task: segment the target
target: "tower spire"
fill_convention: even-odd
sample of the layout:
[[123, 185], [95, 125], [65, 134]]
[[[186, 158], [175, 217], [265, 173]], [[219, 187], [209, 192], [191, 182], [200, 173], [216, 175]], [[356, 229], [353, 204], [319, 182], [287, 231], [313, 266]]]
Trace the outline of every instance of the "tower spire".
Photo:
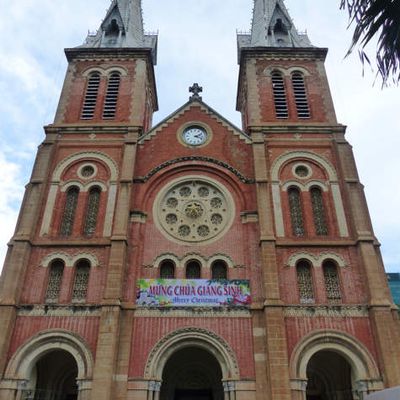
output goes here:
[[239, 48], [244, 47], [312, 47], [312, 46], [307, 34], [299, 34], [291, 19], [283, 0], [254, 0], [253, 16], [251, 34], [238, 34], [238, 40]]
[[155, 53], [157, 42], [157, 35], [148, 35], [144, 33], [142, 10], [141, 4], [141, 0], [112, 0], [111, 4], [104, 19], [96, 33], [88, 35], [84, 44], [78, 47], [89, 48], [152, 48]]

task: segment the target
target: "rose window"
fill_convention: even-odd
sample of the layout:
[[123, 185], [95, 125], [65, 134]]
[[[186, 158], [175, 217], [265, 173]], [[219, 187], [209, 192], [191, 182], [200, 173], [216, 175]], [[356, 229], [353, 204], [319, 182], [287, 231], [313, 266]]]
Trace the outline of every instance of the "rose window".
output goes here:
[[221, 187], [215, 183], [199, 179], [181, 181], [163, 190], [158, 197], [155, 204], [154, 211], [157, 216], [158, 224], [164, 232], [170, 235], [176, 239], [188, 242], [197, 242], [206, 241], [219, 235], [227, 229], [232, 221], [233, 215], [233, 202], [230, 195]]

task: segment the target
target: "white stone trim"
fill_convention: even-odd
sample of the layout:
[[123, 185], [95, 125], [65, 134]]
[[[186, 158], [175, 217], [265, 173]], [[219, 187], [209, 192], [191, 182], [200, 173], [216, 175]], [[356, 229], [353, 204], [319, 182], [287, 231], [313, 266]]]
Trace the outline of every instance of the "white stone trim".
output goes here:
[[275, 226], [276, 233], [277, 237], [284, 237], [285, 235], [283, 216], [281, 200], [281, 192], [279, 183], [273, 183], [272, 186], [272, 194], [274, 214]]
[[57, 183], [52, 183], [50, 187], [45, 209], [43, 216], [42, 225], [40, 231], [40, 236], [44, 236], [49, 234], [50, 226], [52, 218], [53, 211], [57, 195], [58, 189], [59, 187]]
[[223, 381], [230, 380], [238, 380], [240, 376], [237, 360], [235, 354], [229, 345], [218, 335], [213, 332], [199, 328], [183, 328], [175, 331], [162, 338], [153, 348], [149, 354], [145, 368], [144, 377], [149, 380], [161, 381], [164, 368], [168, 360], [175, 352], [188, 347], [195, 347], [203, 349], [213, 355], [219, 363], [221, 368]]
[[307, 252], [300, 252], [294, 254], [290, 256], [286, 264], [289, 267], [295, 267], [298, 262], [303, 259], [307, 260], [315, 267], [321, 267], [324, 262], [328, 260], [332, 260], [340, 267], [345, 267], [348, 265], [343, 258], [339, 255], [335, 253], [327, 252], [322, 253], [318, 254], [314, 254]]
[[79, 261], [85, 259], [90, 262], [91, 267], [99, 267], [99, 262], [97, 258], [94, 254], [88, 253], [87, 252], [77, 253], [73, 255], [68, 254], [64, 252], [53, 252], [44, 257], [39, 265], [46, 268], [49, 267], [52, 262], [57, 259], [61, 259], [64, 263], [66, 267], [73, 267]]
[[109, 194], [108, 195], [106, 212], [104, 220], [103, 235], [105, 237], [110, 237], [112, 233], [113, 223], [117, 194], [117, 190], [118, 188], [116, 183], [111, 183], [109, 190]]
[[339, 229], [339, 233], [341, 237], [347, 237], [349, 236], [349, 232], [346, 219], [340, 188], [338, 184], [336, 183], [332, 183], [331, 186], [332, 195], [333, 197], [337, 220]]
[[318, 330], [302, 338], [293, 351], [290, 361], [290, 378], [294, 380], [307, 380], [307, 366], [312, 356], [318, 352], [324, 350], [336, 352], [346, 359], [352, 367], [353, 381], [370, 380], [381, 381], [378, 367], [373, 357], [365, 346], [357, 339], [344, 332], [329, 330]]
[[4, 377], [6, 379], [15, 379], [15, 377], [29, 381], [31, 378], [32, 371], [37, 361], [47, 352], [53, 350], [65, 350], [73, 356], [77, 364], [78, 370], [77, 380], [86, 380], [92, 378], [94, 361], [90, 350], [84, 339], [77, 335], [64, 330], [46, 330], [32, 337], [15, 351], [7, 366]]
[[118, 169], [117, 165], [113, 159], [107, 155], [100, 152], [90, 151], [88, 152], [81, 152], [73, 154], [67, 157], [60, 162], [56, 167], [53, 173], [52, 180], [54, 182], [60, 182], [61, 176], [64, 171], [73, 163], [78, 161], [82, 159], [92, 159], [99, 160], [106, 164], [109, 169], [110, 173], [110, 178], [111, 182], [115, 182], [118, 177]]

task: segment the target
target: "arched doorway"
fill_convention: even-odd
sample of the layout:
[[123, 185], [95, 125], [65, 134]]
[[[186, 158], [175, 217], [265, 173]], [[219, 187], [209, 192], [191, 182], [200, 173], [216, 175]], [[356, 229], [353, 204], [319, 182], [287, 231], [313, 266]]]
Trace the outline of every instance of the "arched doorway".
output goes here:
[[32, 371], [32, 376], [36, 382], [34, 386], [33, 395], [29, 396], [35, 400], [76, 400], [78, 396], [77, 378], [78, 374], [78, 366], [73, 356], [65, 350], [53, 350], [43, 355], [37, 362]]
[[351, 366], [346, 359], [337, 352], [324, 350], [316, 353], [311, 357], [307, 366], [307, 383], [306, 396], [307, 400], [353, 400], [352, 381], [352, 373]]
[[222, 372], [218, 361], [212, 354], [203, 348], [195, 347], [185, 347], [172, 354], [166, 363], [163, 370], [160, 400], [223, 400]]

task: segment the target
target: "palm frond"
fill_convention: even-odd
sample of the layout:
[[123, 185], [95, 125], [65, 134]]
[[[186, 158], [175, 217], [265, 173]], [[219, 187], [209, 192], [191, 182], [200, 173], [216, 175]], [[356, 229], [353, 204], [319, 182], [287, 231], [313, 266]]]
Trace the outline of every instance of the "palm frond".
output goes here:
[[352, 42], [348, 51], [347, 55], [351, 53], [357, 45], [359, 48], [359, 52], [363, 65], [365, 60], [370, 64], [371, 62], [366, 53], [366, 47], [375, 36], [377, 38], [376, 61], [379, 76], [381, 76], [383, 85], [385, 85], [391, 80], [398, 85], [400, 81], [400, 0], [341, 0], [341, 9], [348, 9], [349, 17], [349, 26], [355, 24]]

